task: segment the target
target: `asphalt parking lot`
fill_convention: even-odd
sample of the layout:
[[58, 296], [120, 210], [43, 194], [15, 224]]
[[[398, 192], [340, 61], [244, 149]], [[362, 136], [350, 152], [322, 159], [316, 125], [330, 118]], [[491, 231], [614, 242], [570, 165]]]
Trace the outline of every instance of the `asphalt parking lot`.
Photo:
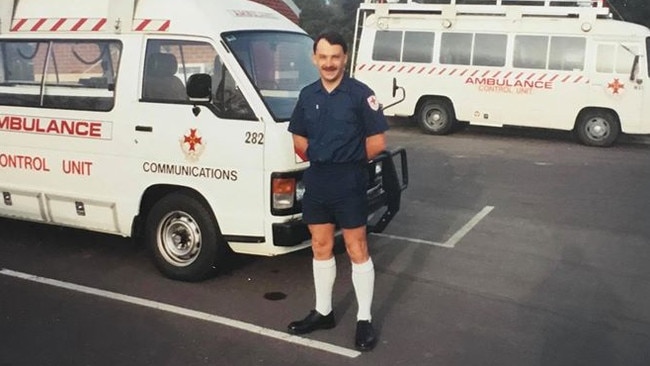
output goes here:
[[650, 233], [649, 216], [650, 149], [644, 137], [626, 137], [613, 148], [600, 149], [577, 145], [566, 133], [509, 129], [470, 128], [449, 136], [426, 136], [404, 121], [393, 121], [388, 143], [405, 147], [409, 155], [410, 187], [404, 192], [401, 211], [383, 234], [369, 237], [377, 274], [373, 320], [380, 332], [380, 343], [373, 352], [360, 354], [352, 348], [356, 307], [350, 279], [350, 266], [342, 249], [337, 251], [338, 275], [333, 298], [338, 327], [300, 337], [289, 337], [284, 331], [289, 322], [305, 315], [313, 305], [310, 253], [306, 251], [270, 258], [235, 256], [227, 273], [200, 283], [173, 282], [158, 275], [142, 247], [130, 239], [0, 219], [0, 341], [0, 365], [333, 365], [650, 365]]

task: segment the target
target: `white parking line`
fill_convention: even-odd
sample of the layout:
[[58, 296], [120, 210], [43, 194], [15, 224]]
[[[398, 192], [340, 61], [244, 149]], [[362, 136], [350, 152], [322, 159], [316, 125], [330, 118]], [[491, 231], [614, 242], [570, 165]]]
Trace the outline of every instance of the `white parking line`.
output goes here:
[[399, 240], [420, 244], [424, 244], [429, 245], [447, 248], [454, 248], [463, 237], [475, 226], [493, 210], [494, 206], [486, 206], [470, 220], [460, 229], [449, 238], [446, 242], [442, 243], [426, 240], [393, 235], [380, 233], [374, 233], [371, 235], [382, 237]]
[[11, 277], [34, 282], [87, 294], [158, 310], [201, 320], [226, 326], [275, 339], [351, 358], [355, 358], [359, 356], [360, 352], [331, 344], [287, 334], [282, 332], [248, 323], [219, 316], [158, 302], [113, 292], [98, 289], [19, 272], [5, 269], [0, 269], [0, 274]]

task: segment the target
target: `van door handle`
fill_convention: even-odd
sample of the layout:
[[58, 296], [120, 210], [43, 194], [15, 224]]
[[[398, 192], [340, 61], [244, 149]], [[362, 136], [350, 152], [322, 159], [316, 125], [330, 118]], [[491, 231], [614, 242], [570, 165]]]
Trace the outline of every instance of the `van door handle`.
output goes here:
[[153, 127], [149, 126], [141, 126], [139, 125], [135, 127], [136, 132], [137, 131], [146, 132], [151, 132], [153, 131]]

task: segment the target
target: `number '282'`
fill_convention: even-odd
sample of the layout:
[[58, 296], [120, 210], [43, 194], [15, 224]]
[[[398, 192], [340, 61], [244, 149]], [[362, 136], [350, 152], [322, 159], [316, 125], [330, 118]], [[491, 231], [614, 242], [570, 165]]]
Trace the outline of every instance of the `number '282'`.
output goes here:
[[245, 134], [245, 143], [248, 144], [256, 144], [260, 145], [264, 144], [264, 134], [260, 132], [253, 132], [247, 131]]

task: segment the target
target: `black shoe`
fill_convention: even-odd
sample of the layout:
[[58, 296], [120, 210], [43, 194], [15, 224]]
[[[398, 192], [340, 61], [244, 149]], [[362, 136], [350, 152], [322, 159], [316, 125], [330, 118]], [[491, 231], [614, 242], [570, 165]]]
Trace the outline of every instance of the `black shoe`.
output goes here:
[[375, 346], [377, 342], [377, 337], [374, 329], [370, 321], [361, 320], [357, 322], [356, 334], [355, 339], [355, 346], [357, 350], [362, 351], [368, 351], [372, 350]]
[[335, 327], [335, 321], [333, 311], [332, 311], [327, 315], [321, 315], [317, 310], [312, 310], [307, 317], [302, 320], [293, 322], [289, 324], [288, 329], [288, 333], [296, 335], [309, 333], [315, 330], [322, 329], [330, 329]]

